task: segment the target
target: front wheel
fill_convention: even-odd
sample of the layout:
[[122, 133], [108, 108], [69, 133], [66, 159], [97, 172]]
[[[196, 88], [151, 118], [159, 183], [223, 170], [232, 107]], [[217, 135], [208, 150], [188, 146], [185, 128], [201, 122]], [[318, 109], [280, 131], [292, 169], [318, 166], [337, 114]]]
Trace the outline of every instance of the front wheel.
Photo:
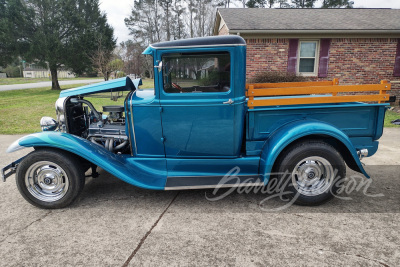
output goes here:
[[283, 179], [286, 186], [284, 190], [288, 191], [289, 197], [293, 199], [296, 204], [313, 206], [314, 205], [319, 205], [333, 198], [346, 174], [346, 168], [344, 160], [338, 151], [333, 147], [326, 143], [318, 141], [304, 141], [288, 149], [280, 158], [278, 162], [278, 175], [279, 179]]
[[78, 197], [84, 186], [85, 180], [84, 173], [77, 159], [70, 154], [65, 152], [51, 149], [39, 149], [27, 155], [19, 165], [16, 174], [16, 181], [18, 189], [23, 197], [30, 203], [38, 207], [46, 209], [52, 209], [63, 208], [69, 205]]

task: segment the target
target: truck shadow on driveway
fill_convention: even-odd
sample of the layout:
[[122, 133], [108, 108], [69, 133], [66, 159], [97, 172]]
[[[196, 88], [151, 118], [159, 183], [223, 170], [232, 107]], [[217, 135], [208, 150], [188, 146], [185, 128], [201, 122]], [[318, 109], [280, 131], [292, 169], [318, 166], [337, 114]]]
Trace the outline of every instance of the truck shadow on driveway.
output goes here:
[[400, 213], [400, 195], [397, 191], [400, 187], [400, 166], [384, 166], [368, 166], [367, 170], [372, 178], [368, 180], [357, 173], [347, 169], [347, 175], [348, 179], [343, 189], [344, 193], [330, 201], [319, 206], [310, 207], [295, 205], [281, 200], [279, 195], [267, 194], [249, 189], [247, 193], [242, 189], [221, 189], [216, 192], [212, 189], [196, 190], [164, 191], [147, 190], [135, 187], [124, 182], [101, 170], [99, 179], [88, 178], [84, 189], [79, 199], [73, 206], [77, 208], [81, 206], [94, 207], [104, 202], [115, 202], [116, 206], [123, 202], [128, 205], [131, 203], [138, 207], [145, 206], [151, 210], [152, 205], [163, 201], [167, 202], [178, 194], [172, 206], [182, 212], [194, 213], [198, 212], [207, 213], [261, 213], [265, 212], [282, 213]]

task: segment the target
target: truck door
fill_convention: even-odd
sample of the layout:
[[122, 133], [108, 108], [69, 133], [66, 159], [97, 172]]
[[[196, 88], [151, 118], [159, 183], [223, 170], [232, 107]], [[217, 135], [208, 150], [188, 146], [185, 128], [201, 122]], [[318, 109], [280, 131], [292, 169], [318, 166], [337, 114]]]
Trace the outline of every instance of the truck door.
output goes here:
[[162, 71], [158, 72], [159, 80], [161, 112], [165, 152], [167, 157], [181, 157], [185, 158], [196, 157], [237, 157], [240, 150], [240, 139], [242, 129], [235, 129], [235, 118], [238, 114], [235, 107], [243, 104], [243, 100], [235, 102], [234, 93], [234, 87], [231, 68], [234, 63], [231, 53], [227, 51], [215, 51], [203, 49], [195, 53], [190, 49], [162, 51], [158, 57], [162, 62]]

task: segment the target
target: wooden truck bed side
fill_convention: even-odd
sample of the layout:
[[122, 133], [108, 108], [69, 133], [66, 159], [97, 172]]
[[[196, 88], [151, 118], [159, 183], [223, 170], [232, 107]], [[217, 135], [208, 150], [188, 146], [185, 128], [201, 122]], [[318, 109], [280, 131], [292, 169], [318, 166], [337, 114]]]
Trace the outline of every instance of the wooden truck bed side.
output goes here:
[[[246, 95], [248, 98], [248, 104], [249, 109], [253, 109], [255, 107], [283, 105], [293, 105], [310, 104], [331, 103], [358, 102], [366, 101], [382, 103], [388, 101], [390, 96], [387, 92], [392, 88], [389, 82], [384, 80], [379, 84], [351, 85], [339, 85], [338, 79], [333, 79], [332, 81], [312, 82], [275, 83], [266, 83], [246, 84]], [[375, 92], [375, 94], [363, 94], [351, 95], [350, 92]]]

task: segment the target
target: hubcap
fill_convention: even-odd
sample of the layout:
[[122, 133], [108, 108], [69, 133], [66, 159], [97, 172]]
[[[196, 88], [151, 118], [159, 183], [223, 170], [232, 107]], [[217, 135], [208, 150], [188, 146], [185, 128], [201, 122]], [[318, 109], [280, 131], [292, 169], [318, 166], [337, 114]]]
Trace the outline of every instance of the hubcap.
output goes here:
[[294, 186], [299, 193], [303, 195], [310, 196], [316, 196], [326, 192], [328, 190], [329, 190], [334, 180], [334, 173], [332, 165], [325, 158], [315, 156], [306, 158], [297, 163], [292, 173], [292, 182]]
[[69, 185], [69, 180], [67, 175], [65, 171], [58, 165], [52, 162], [46, 161], [41, 161], [33, 164], [29, 167], [25, 175], [25, 184], [29, 192], [36, 198], [42, 201], [48, 202], [52, 202], [56, 201], [60, 199], [67, 193]]

